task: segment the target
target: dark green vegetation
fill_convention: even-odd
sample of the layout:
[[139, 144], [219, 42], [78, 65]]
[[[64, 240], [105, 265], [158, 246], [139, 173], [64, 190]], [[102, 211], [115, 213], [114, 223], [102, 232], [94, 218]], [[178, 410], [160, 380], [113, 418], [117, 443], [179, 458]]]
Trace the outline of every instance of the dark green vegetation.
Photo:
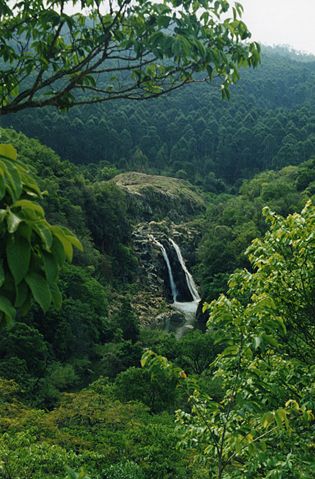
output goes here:
[[266, 49], [262, 54], [262, 65], [253, 71], [243, 71], [241, 81], [232, 90], [231, 100], [223, 102], [216, 88], [211, 88], [207, 85], [188, 86], [169, 96], [145, 102], [129, 102], [74, 108], [64, 115], [50, 109], [27, 111], [1, 119], [3, 126], [12, 126], [52, 147], [63, 157], [75, 163], [83, 164], [104, 161], [104, 180], [111, 171], [111, 165], [124, 171], [130, 170], [163, 174], [188, 179], [210, 192], [219, 193], [243, 179], [265, 169], [278, 169], [286, 165], [298, 164], [310, 158], [315, 152], [314, 126], [315, 122], [314, 101], [315, 60], [304, 61], [300, 56]]
[[52, 304], [57, 308], [61, 302], [61, 296], [57, 284], [59, 272], [66, 259], [71, 262], [73, 254], [73, 246], [82, 250], [81, 244], [67, 228], [49, 224], [45, 217], [45, 213], [39, 202], [42, 198], [42, 194], [36, 181], [25, 165], [17, 159], [17, 152], [11, 144], [0, 144], [0, 166], [1, 172], [0, 191], [1, 203], [0, 228], [1, 234], [0, 249], [2, 253], [0, 268], [0, 296], [1, 326], [7, 326], [13, 322], [17, 311], [24, 315], [30, 310], [33, 299], [37, 302], [45, 313]]
[[[1, 120], [3, 125], [11, 124], [61, 151], [63, 160], [49, 148], [10, 129], [0, 129], [0, 143], [12, 143], [18, 149], [18, 158], [30, 167], [42, 190], [49, 192], [40, 200], [49, 222], [70, 228], [82, 242], [85, 251], [75, 251], [73, 262], [63, 269], [58, 284], [64, 300], [60, 310], [50, 309], [45, 315], [37, 304], [23, 318], [19, 313], [12, 328], [1, 331], [0, 348], [1, 393], [0, 398], [0, 476], [4, 479], [64, 479], [89, 477], [93, 479], [245, 479], [310, 479], [314, 474], [311, 429], [314, 425], [314, 209], [310, 206], [285, 220], [262, 207], [266, 206], [284, 216], [302, 210], [307, 200], [314, 200], [315, 189], [314, 130], [314, 62], [302, 57], [266, 52], [263, 65], [253, 76], [247, 71], [227, 104], [220, 101], [212, 91], [185, 89], [170, 97], [143, 104], [116, 103], [114, 107], [82, 107], [63, 116], [50, 110], [28, 112]], [[194, 182], [208, 209], [195, 220], [202, 232], [193, 273], [207, 302], [213, 299], [208, 333], [195, 331], [177, 341], [172, 334], [149, 329], [140, 323], [132, 301], [139, 292], [139, 263], [131, 244], [134, 223], [147, 220], [146, 211], [133, 204], [121, 184], [135, 176], [118, 176], [124, 170], [169, 174]], [[179, 185], [163, 177], [159, 186], [171, 194]], [[198, 197], [186, 185], [180, 191], [188, 205]], [[151, 369], [139, 367], [145, 347], [157, 353], [146, 358]], [[158, 197], [152, 197], [158, 219], [164, 214]]]
[[[269, 227], [263, 238], [254, 240], [247, 250], [248, 259], [253, 272], [246, 269], [237, 271], [229, 277], [229, 291], [205, 307], [210, 310], [207, 333], [216, 345], [221, 345], [222, 349], [208, 368], [208, 386], [213, 385], [210, 392], [198, 384], [193, 385], [194, 390], [189, 399], [191, 406], [190, 411], [177, 410], [177, 420], [182, 432], [181, 447], [190, 449], [194, 447], [201, 464], [207, 466], [208, 476], [220, 479], [267, 478], [312, 478], [315, 472], [314, 455], [314, 444], [311, 439], [314, 428], [314, 379], [314, 337], [315, 223], [315, 207], [309, 200], [300, 214], [296, 213], [284, 218], [272, 212], [268, 207], [264, 207], [264, 215]], [[153, 375], [156, 370], [177, 372], [165, 359], [148, 351], [144, 356], [143, 363], [148, 364]], [[186, 378], [184, 384], [192, 381]]]
[[[198, 250], [198, 264], [195, 269], [195, 273], [202, 287], [203, 293], [208, 300], [213, 299], [225, 289], [228, 276], [235, 268], [248, 267], [249, 263], [244, 253], [247, 247], [253, 239], [262, 235], [266, 230], [266, 225], [262, 213], [263, 206], [267, 205], [274, 211], [285, 216], [296, 211], [300, 211], [307, 200], [315, 196], [315, 159], [304, 162], [299, 166], [287, 166], [278, 172], [272, 171], [266, 171], [257, 175], [251, 180], [245, 180], [240, 188], [238, 195], [219, 195], [212, 198], [202, 223], [204, 232]], [[224, 243], [224, 248], [220, 247]]]

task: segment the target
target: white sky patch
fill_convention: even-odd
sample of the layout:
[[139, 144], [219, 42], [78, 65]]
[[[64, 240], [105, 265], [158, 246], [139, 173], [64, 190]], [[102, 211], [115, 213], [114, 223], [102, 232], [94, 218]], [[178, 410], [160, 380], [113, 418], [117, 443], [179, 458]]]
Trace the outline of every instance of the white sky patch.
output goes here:
[[252, 39], [267, 45], [288, 45], [292, 47], [296, 50], [315, 54], [315, 0], [239, 0], [244, 8], [244, 12], [243, 19], [246, 24], [253, 35]]
[[[243, 5], [244, 9], [243, 19], [249, 28], [253, 35], [252, 39], [267, 45], [288, 45], [299, 51], [315, 54], [315, 0], [237, 0]], [[103, 4], [109, 3], [104, 0]], [[69, 10], [73, 12], [73, 8]]]
[[[288, 45], [299, 51], [315, 54], [315, 0], [237, 0], [243, 5], [244, 9], [243, 19], [246, 24], [253, 35], [252, 39], [267, 45]], [[73, 13], [80, 10], [79, 3], [75, 8], [70, 6], [69, 2], [66, 9], [67, 13]], [[102, 0], [102, 12], [107, 9], [103, 7], [108, 5], [108, 0]], [[9, 0], [9, 5], [13, 3], [13, 0]], [[232, 5], [234, 0], [230, 0]], [[162, 1], [160, 0], [151, 0], [154, 1]]]

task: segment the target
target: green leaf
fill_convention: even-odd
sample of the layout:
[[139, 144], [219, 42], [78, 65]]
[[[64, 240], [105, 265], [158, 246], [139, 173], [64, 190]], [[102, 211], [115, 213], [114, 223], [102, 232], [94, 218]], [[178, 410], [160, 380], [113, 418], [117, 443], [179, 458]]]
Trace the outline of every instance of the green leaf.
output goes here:
[[224, 350], [221, 354], [221, 356], [233, 356], [237, 355], [239, 351], [239, 347], [236, 345], [231, 345], [224, 349]]
[[277, 318], [276, 316], [276, 321], [279, 323], [282, 330], [282, 333], [285, 334], [287, 333], [287, 331], [283, 318], [278, 316]]
[[65, 234], [62, 228], [58, 226], [53, 226], [52, 225], [51, 230], [55, 237], [56, 236], [61, 243], [63, 247], [66, 259], [70, 262], [72, 261], [73, 255], [73, 248], [71, 242]]
[[17, 152], [15, 148], [12, 145], [8, 144], [0, 144], [0, 156], [2, 156], [11, 160], [16, 160], [17, 158]]
[[28, 298], [28, 288], [26, 283], [24, 282], [26, 281], [22, 281], [16, 288], [16, 297], [14, 306], [17, 308], [19, 308], [23, 306], [26, 302]]
[[79, 251], [83, 252], [83, 247], [81, 243], [77, 237], [75, 235], [71, 234], [66, 236], [69, 241], [70, 241], [72, 245], [78, 249]]
[[52, 245], [53, 241], [53, 237], [50, 229], [47, 225], [46, 221], [42, 220], [41, 221], [37, 221], [33, 223], [33, 227], [34, 229], [41, 239], [43, 243], [46, 250], [50, 252]]
[[5, 219], [8, 213], [8, 210], [4, 209], [0, 209], [0, 223]]
[[8, 232], [12, 234], [12, 233], [16, 232], [17, 229], [22, 220], [19, 216], [15, 215], [12, 211], [9, 211], [7, 217]]
[[4, 315], [7, 325], [11, 325], [15, 318], [16, 311], [15, 310], [11, 303], [6, 297], [2, 296], [0, 296], [0, 310]]
[[278, 348], [279, 347], [279, 343], [277, 341], [273, 336], [265, 334], [262, 335], [263, 342], [272, 346], [276, 348]]
[[83, 247], [81, 243], [75, 235], [67, 228], [63, 226], [57, 226], [57, 227], [66, 237], [71, 243], [74, 246], [81, 251], [83, 251]]
[[5, 274], [3, 266], [3, 262], [1, 260], [0, 262], [0, 287], [4, 284], [5, 278]]
[[7, 184], [7, 188], [11, 196], [13, 201], [17, 201], [20, 196], [22, 192], [22, 185], [20, 176], [17, 169], [16, 165], [11, 164], [8, 162], [5, 163], [5, 160], [1, 162], [1, 166], [4, 168], [4, 172], [5, 178]]
[[262, 338], [260, 336], [256, 336], [254, 339], [254, 349], [257, 350], [260, 348], [263, 342]]
[[24, 200], [19, 200], [15, 202], [12, 206], [12, 208], [19, 207], [23, 209], [21, 210], [29, 210], [28, 214], [32, 213], [31, 214], [31, 219], [36, 219], [38, 216], [42, 218], [45, 216], [43, 208], [37, 203], [29, 200], [23, 199]]
[[61, 293], [59, 289], [55, 283], [53, 283], [50, 287], [51, 292], [52, 296], [52, 300], [55, 307], [58, 311], [61, 308], [62, 304], [62, 297]]
[[48, 284], [45, 278], [41, 275], [37, 273], [33, 272], [27, 275], [25, 279], [27, 283], [31, 290], [33, 296], [35, 300], [41, 307], [44, 312], [47, 312], [50, 306], [52, 298], [51, 292], [49, 288]]
[[263, 427], [267, 429], [274, 421], [274, 414], [271, 412], [267, 412], [263, 417], [262, 423]]
[[19, 284], [26, 275], [28, 271], [30, 262], [31, 249], [30, 245], [26, 239], [19, 236], [13, 235], [8, 237], [6, 248], [8, 266], [14, 278], [16, 284]]
[[30, 243], [31, 242], [32, 232], [32, 228], [30, 224], [23, 221], [20, 225], [18, 231], [19, 236], [24, 238], [25, 239]]
[[62, 244], [57, 237], [54, 237], [53, 240], [53, 244], [51, 249], [54, 257], [60, 267], [64, 264], [65, 258], [65, 253], [64, 248]]
[[274, 415], [275, 417], [276, 424], [280, 427], [282, 427], [284, 423], [286, 425], [288, 424], [287, 421], [286, 411], [283, 409], [279, 409], [277, 410], [276, 410]]
[[39, 197], [39, 199], [42, 195], [39, 187], [36, 181], [32, 178], [30, 174], [29, 174], [25, 171], [20, 171], [20, 177], [22, 182], [25, 187], [26, 193], [31, 196]]
[[49, 283], [53, 283], [57, 279], [58, 273], [58, 265], [53, 255], [48, 253], [43, 252], [43, 260], [45, 273], [47, 280]]

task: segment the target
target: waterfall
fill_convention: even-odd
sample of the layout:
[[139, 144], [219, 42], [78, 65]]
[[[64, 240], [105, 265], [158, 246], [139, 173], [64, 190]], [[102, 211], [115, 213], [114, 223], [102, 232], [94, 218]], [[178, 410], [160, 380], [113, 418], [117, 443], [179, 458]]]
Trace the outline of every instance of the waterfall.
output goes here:
[[171, 289], [172, 294], [174, 303], [176, 302], [178, 294], [176, 286], [174, 279], [172, 270], [171, 266], [165, 247], [158, 241], [154, 238], [153, 239], [153, 240], [160, 248], [162, 252], [163, 257], [167, 266], [170, 283]]
[[200, 297], [195, 283], [192, 276], [188, 270], [187, 268], [180, 249], [173, 239], [169, 238], [169, 240], [173, 246], [176, 252], [178, 259], [185, 274], [188, 288], [194, 301], [200, 301]]
[[179, 247], [172, 239], [168, 239], [174, 248], [180, 265], [185, 275], [187, 286], [193, 300], [184, 302], [180, 301], [177, 301], [178, 296], [178, 292], [174, 278], [172, 267], [166, 250], [164, 246], [152, 236], [151, 237], [152, 241], [160, 248], [165, 262], [167, 266], [173, 301], [173, 307], [183, 313], [185, 317], [185, 322], [176, 329], [176, 337], [179, 338], [185, 334], [185, 332], [194, 328], [195, 317], [200, 297], [195, 283], [192, 276], [188, 270]]

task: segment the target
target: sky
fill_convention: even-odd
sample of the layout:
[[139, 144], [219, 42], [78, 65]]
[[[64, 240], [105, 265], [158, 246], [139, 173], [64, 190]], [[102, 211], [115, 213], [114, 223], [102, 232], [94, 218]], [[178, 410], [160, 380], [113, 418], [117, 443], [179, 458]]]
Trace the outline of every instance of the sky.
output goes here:
[[315, 0], [238, 0], [244, 6], [244, 12], [243, 19], [254, 36], [251, 38], [267, 45], [289, 45], [296, 50], [315, 54]]
[[[315, 0], [237, 0], [243, 5], [244, 9], [243, 19], [249, 28], [253, 35], [252, 39], [268, 45], [288, 45], [299, 51], [315, 54]], [[104, 4], [108, 4], [108, 0], [104, 0]], [[69, 11], [73, 11], [72, 7]]]

